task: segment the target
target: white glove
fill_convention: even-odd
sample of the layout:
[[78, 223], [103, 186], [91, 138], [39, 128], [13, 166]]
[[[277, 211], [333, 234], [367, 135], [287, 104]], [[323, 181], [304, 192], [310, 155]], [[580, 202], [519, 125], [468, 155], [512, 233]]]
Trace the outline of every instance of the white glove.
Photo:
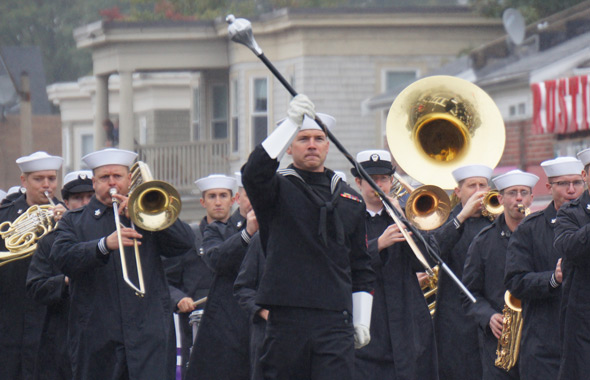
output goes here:
[[315, 119], [315, 106], [307, 96], [303, 94], [299, 94], [290, 101], [289, 106], [287, 113], [289, 119], [293, 121], [297, 126], [301, 126], [303, 122], [304, 115], [308, 115], [310, 118]]
[[288, 117], [282, 121], [280, 125], [276, 127], [274, 131], [261, 143], [263, 147], [271, 158], [280, 160], [299, 131], [305, 114], [315, 119], [314, 105], [307, 96], [300, 94], [293, 98], [289, 104]]
[[372, 306], [373, 296], [366, 292], [356, 292], [352, 294], [353, 300], [353, 314], [354, 340], [355, 348], [359, 349], [370, 343], [370, 327]]

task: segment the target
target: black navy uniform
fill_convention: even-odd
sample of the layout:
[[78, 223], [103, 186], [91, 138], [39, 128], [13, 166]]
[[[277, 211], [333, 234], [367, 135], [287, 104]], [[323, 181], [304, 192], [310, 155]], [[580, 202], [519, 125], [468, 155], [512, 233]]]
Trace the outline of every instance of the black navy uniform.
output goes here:
[[[0, 379], [33, 379], [35, 370], [34, 366], [39, 345], [46, 308], [29, 298], [26, 293], [26, 281], [28, 268], [32, 258], [28, 257], [11, 262], [0, 267]], [[7, 221], [12, 223], [29, 208], [25, 194], [22, 194], [12, 202], [0, 206], [0, 223]], [[0, 251], [6, 251], [4, 240], [0, 239]], [[57, 204], [58, 200], [54, 197], [53, 201]]]
[[262, 146], [258, 144], [242, 170], [242, 180], [257, 216], [261, 241], [266, 254], [266, 264], [256, 298], [257, 304], [270, 310], [263, 351], [262, 366], [266, 377], [295, 378], [313, 372], [320, 378], [327, 376], [331, 378], [348, 379], [351, 374], [354, 359], [352, 314], [352, 292], [372, 290], [374, 276], [366, 246], [366, 233], [364, 221], [365, 205], [359, 195], [330, 170], [322, 172], [309, 172], [290, 167], [277, 173], [279, 161], [270, 158]]
[[26, 285], [28, 296], [40, 304], [47, 306], [47, 312], [44, 321], [35, 368], [36, 368], [35, 380], [68, 380], [72, 379], [71, 363], [68, 350], [67, 339], [67, 331], [69, 308], [69, 287], [65, 282], [65, 276], [50, 258], [50, 252], [56, 236], [55, 231], [52, 231], [38, 242], [37, 250], [33, 256], [28, 272]]
[[[94, 195], [89, 204], [79, 209], [68, 212], [60, 221], [55, 242], [51, 251], [51, 258], [70, 279], [70, 307], [68, 341], [70, 349], [74, 379], [124, 379], [159, 380], [167, 378], [166, 354], [172, 315], [169, 292], [160, 256], [182, 255], [192, 247], [195, 235], [187, 224], [178, 220], [167, 229], [155, 232], [144, 231], [138, 227], [138, 232], [142, 234], [140, 253], [146, 292], [145, 297], [139, 297], [123, 280], [118, 249], [105, 255], [98, 249], [98, 241], [116, 231], [113, 208], [102, 203]], [[124, 247], [130, 280], [137, 284], [137, 279], [133, 247]], [[120, 222], [130, 226], [130, 221], [122, 214]]]
[[522, 336], [519, 357], [520, 378], [524, 380], [541, 379], [555, 379], [558, 373], [561, 350], [561, 346], [559, 334], [559, 320], [561, 296], [561, 287], [556, 282], [551, 280], [560, 256], [559, 252], [553, 247], [554, 233], [557, 212], [552, 201], [544, 210], [533, 213], [520, 223], [510, 240], [506, 261], [505, 284], [513, 296], [521, 300], [523, 321]]
[[261, 350], [265, 334], [266, 325], [266, 321], [258, 314], [262, 309], [255, 301], [257, 291], [264, 269], [266, 259], [261, 244], [258, 232], [252, 238], [250, 245], [242, 263], [237, 277], [234, 284], [234, 295], [243, 309], [247, 312], [249, 320], [250, 338], [249, 346], [250, 348], [250, 360], [251, 380], [261, 380], [263, 379], [260, 367]]
[[[213, 280], [213, 272], [204, 262], [202, 256], [203, 251], [202, 244], [204, 229], [208, 225], [206, 215], [196, 227], [190, 226], [195, 234], [195, 240], [194, 245], [188, 252], [181, 256], [177, 257], [163, 258], [164, 269], [167, 277], [172, 305], [173, 310], [178, 311], [176, 308], [181, 299], [190, 297], [195, 301], [207, 296], [210, 287]], [[192, 328], [189, 324], [189, 313], [178, 313], [179, 330], [181, 342], [181, 365], [183, 376], [189, 360], [190, 353], [190, 349], [193, 344], [193, 335]], [[204, 308], [204, 304], [197, 306], [197, 310]], [[173, 334], [175, 341], [175, 334]]]
[[240, 307], [233, 295], [233, 285], [243, 258], [247, 250], [250, 237], [245, 232], [246, 222], [237, 209], [227, 222], [214, 221], [205, 228], [203, 243], [204, 254], [202, 258], [215, 274], [208, 297], [203, 316], [191, 355], [186, 379], [237, 380], [247, 380], [249, 376], [248, 331], [248, 323], [247, 314]]
[[[474, 320], [468, 317], [462, 306], [462, 291], [445, 272], [439, 271], [439, 277], [434, 324], [438, 355], [440, 380], [452, 380], [456, 379], [469, 380], [480, 380], [482, 375], [481, 361], [479, 351], [477, 325]], [[455, 225], [455, 219], [462, 209], [462, 205], [458, 204], [452, 211], [448, 221], [441, 227], [432, 233], [438, 243], [441, 257], [458, 278], [462, 278], [463, 270], [468, 249], [474, 237], [485, 227], [492, 223], [486, 218], [482, 217], [468, 218], [460, 225]]]
[[563, 347], [558, 378], [559, 380], [580, 379], [585, 378], [590, 372], [590, 326], [588, 322], [590, 318], [590, 267], [590, 210], [590, 195], [585, 190], [581, 197], [563, 205], [557, 213], [557, 217], [555, 225], [555, 238], [554, 245], [558, 253], [568, 265], [567, 275], [570, 282], [568, 300], [563, 330]]
[[501, 213], [492, 224], [482, 229], [472, 242], [468, 250], [462, 280], [464, 284], [472, 293], [477, 300], [474, 304], [467, 296], [463, 295], [463, 305], [468, 316], [477, 323], [482, 367], [483, 371], [483, 380], [504, 379], [518, 379], [518, 367], [514, 367], [508, 372], [495, 366], [496, 354], [498, 340], [492, 332], [489, 323], [492, 315], [503, 312], [505, 288], [504, 283], [504, 275], [508, 243], [512, 233], [505, 222], [505, 215]]
[[438, 367], [433, 325], [428, 306], [417, 278], [416, 273], [424, 270], [407, 243], [397, 243], [383, 250], [378, 251], [378, 238], [393, 221], [383, 209], [381, 214], [371, 215], [366, 212], [366, 223], [368, 239], [368, 250], [372, 258], [372, 266], [376, 273], [370, 331], [372, 339], [368, 345], [355, 351], [355, 379], [360, 380], [374, 379], [411, 380], [417, 379], [438, 380]]

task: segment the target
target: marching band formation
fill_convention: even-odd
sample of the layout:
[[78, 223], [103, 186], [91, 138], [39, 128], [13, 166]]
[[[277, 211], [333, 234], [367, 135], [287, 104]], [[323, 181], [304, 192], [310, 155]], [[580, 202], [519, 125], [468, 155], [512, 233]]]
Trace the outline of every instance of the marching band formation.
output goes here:
[[[63, 159], [40, 151], [18, 159], [23, 190], [4, 198], [0, 210], [0, 379], [192, 380], [325, 379], [349, 380], [582, 379], [590, 372], [589, 276], [590, 220], [590, 149], [582, 150], [577, 157], [560, 157], [540, 163], [547, 179], [516, 169], [492, 178], [493, 168], [470, 151], [468, 161], [449, 167], [455, 203], [426, 190], [408, 200], [396, 195], [384, 202], [383, 196], [396, 193], [394, 151], [368, 150], [357, 153], [351, 181], [324, 166], [330, 145], [327, 133], [315, 120], [332, 129], [335, 118], [318, 112], [305, 94], [292, 99], [285, 119], [252, 152], [240, 171], [232, 176], [213, 174], [195, 181], [206, 216], [191, 226], [179, 219], [179, 197], [170, 186], [133, 171], [137, 153], [109, 147], [81, 158], [87, 170], [68, 173], [59, 192], [57, 174]], [[442, 119], [467, 128], [465, 139], [481, 126], [455, 98], [445, 99], [441, 95], [419, 98], [416, 137], [430, 158], [443, 161], [465, 156], [460, 145], [446, 144]], [[542, 180], [553, 200], [545, 209], [530, 213], [536, 183]], [[444, 217], [434, 225], [413, 229], [407, 220], [432, 220], [445, 209]], [[289, 155], [293, 163], [279, 169], [283, 155]], [[440, 109], [449, 110], [449, 115], [435, 120]], [[436, 288], [436, 303], [425, 292]]]

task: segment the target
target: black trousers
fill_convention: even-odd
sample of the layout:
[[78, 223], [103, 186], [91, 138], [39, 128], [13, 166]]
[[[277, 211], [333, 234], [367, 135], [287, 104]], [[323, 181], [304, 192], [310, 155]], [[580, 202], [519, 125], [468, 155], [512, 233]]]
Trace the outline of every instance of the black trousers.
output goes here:
[[262, 348], [261, 366], [265, 380], [352, 380], [354, 367], [354, 333], [351, 314], [345, 310], [340, 312], [305, 308], [275, 307], [270, 310], [265, 339]]

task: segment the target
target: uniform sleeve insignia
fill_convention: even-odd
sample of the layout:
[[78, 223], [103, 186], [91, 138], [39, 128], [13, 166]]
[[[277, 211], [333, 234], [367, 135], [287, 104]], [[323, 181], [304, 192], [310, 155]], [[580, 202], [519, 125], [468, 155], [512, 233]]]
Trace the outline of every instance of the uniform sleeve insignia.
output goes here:
[[340, 194], [341, 197], [349, 199], [356, 201], [360, 203], [362, 203], [362, 200], [358, 197], [349, 193], [344, 192]]

